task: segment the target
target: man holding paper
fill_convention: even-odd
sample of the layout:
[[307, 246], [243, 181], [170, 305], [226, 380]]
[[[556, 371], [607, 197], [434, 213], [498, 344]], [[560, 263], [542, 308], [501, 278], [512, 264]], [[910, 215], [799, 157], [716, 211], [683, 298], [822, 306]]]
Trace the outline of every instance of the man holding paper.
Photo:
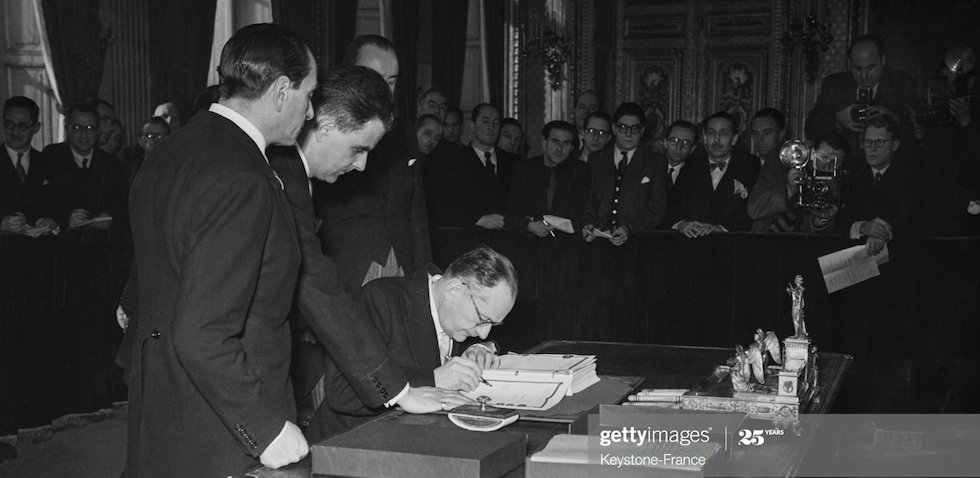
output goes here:
[[545, 154], [515, 164], [509, 200], [505, 216], [505, 224], [507, 228], [541, 237], [554, 237], [554, 229], [568, 228], [567, 232], [581, 228], [581, 219], [588, 196], [590, 180], [590, 167], [580, 161], [567, 161], [577, 144], [577, 129], [566, 121], [551, 121], [545, 125], [542, 131], [542, 146]]
[[[462, 342], [471, 337], [486, 338], [491, 328], [501, 323], [515, 303], [517, 291], [516, 272], [509, 259], [484, 245], [464, 254], [451, 263], [443, 275], [432, 265], [427, 272], [404, 277], [381, 278], [371, 282], [362, 289], [358, 304], [363, 313], [381, 333], [393, 358], [408, 377], [412, 386], [434, 386], [445, 389], [467, 391], [474, 390], [481, 379], [483, 369], [495, 366], [497, 347], [491, 341], [470, 346], [460, 357], [453, 353], [456, 342]], [[359, 424], [382, 412], [383, 408], [366, 406], [355, 393], [350, 383], [334, 363], [327, 365], [324, 402], [314, 416], [307, 433], [309, 438], [314, 441], [334, 435]], [[447, 395], [441, 407], [445, 410], [473, 402], [460, 395]]]

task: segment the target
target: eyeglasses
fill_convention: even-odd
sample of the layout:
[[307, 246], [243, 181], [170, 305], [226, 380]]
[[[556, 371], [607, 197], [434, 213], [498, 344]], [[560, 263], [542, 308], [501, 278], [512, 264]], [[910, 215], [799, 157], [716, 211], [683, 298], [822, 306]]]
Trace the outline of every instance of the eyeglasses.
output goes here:
[[477, 305], [473, 296], [472, 290], [468, 283], [463, 283], [467, 288], [470, 291], [469, 296], [473, 305], [475, 311], [477, 315], [477, 325], [484, 325], [497, 326], [501, 324], [500, 322], [495, 322], [491, 319], [482, 314]]
[[667, 139], [668, 144], [676, 148], [688, 149], [693, 146], [694, 142], [692, 140], [675, 137], [671, 137]]
[[612, 134], [610, 131], [594, 128], [586, 128], [586, 134], [591, 137], [595, 139], [604, 139]]
[[644, 125], [628, 125], [620, 123], [616, 125], [617, 131], [621, 134], [625, 134], [628, 132], [633, 135], [638, 135], [643, 131]]
[[168, 134], [164, 133], [143, 133], [141, 136], [149, 140], [159, 141], [169, 136]]
[[84, 125], [74, 124], [70, 126], [71, 130], [75, 132], [93, 133], [99, 127], [96, 125]]
[[882, 148], [893, 141], [893, 139], [878, 139], [872, 140], [867, 139], [863, 140], [864, 149], [878, 149]]
[[14, 130], [22, 132], [26, 132], [34, 126], [34, 123], [16, 123], [12, 121], [8, 120], [4, 120], [3, 124], [5, 129], [13, 131]]

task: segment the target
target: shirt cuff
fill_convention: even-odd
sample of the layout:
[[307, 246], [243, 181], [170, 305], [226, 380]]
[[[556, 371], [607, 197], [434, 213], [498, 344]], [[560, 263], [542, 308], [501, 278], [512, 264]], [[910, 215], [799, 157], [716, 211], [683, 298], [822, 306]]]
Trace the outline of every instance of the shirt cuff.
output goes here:
[[400, 399], [404, 397], [408, 392], [410, 385], [411, 384], [407, 383], [406, 384], [402, 391], [389, 401], [383, 404], [386, 408], [390, 408], [396, 405]]
[[850, 228], [850, 239], [860, 239], [861, 235], [860, 230], [862, 223], [862, 221], [855, 221]]

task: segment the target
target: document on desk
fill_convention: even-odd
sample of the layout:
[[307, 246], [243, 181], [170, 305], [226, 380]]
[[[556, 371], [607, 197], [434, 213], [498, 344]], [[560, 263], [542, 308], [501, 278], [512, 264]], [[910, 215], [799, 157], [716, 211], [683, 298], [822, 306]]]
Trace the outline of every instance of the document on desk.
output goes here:
[[570, 395], [585, 389], [599, 381], [596, 371], [596, 357], [591, 355], [557, 354], [508, 354], [500, 357], [499, 367], [491, 369], [485, 369], [482, 376], [489, 384], [480, 383], [477, 389], [465, 394], [471, 398], [486, 396], [490, 398], [490, 404], [496, 407], [540, 411], [548, 410], [560, 402], [563, 396]]
[[828, 292], [832, 293], [850, 286], [880, 275], [879, 266], [889, 261], [889, 252], [886, 244], [881, 252], [875, 256], [868, 254], [866, 245], [860, 245], [852, 247], [819, 257], [818, 260]]
[[476, 389], [470, 392], [463, 392], [466, 396], [474, 400], [482, 396], [490, 397], [488, 404], [500, 408], [541, 411], [547, 410], [558, 404], [566, 394], [568, 383], [560, 378], [549, 378], [525, 374], [520, 377], [513, 377], [509, 379], [499, 379], [489, 380], [492, 386], [480, 383]]

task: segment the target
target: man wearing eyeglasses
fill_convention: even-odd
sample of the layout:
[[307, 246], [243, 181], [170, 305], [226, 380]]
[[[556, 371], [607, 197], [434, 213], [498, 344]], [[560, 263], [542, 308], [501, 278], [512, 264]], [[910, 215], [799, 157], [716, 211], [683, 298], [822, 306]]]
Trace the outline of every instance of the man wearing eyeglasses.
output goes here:
[[924, 172], [921, 163], [915, 158], [904, 156], [896, 156], [900, 146], [900, 130], [897, 122], [890, 115], [869, 119], [864, 132], [863, 145], [865, 149], [864, 164], [848, 164], [849, 183], [844, 196], [845, 207], [841, 211], [838, 225], [841, 232], [853, 239], [867, 238], [866, 243], [869, 254], [876, 255], [881, 252], [887, 242], [897, 235], [908, 235], [913, 228], [920, 206], [923, 189]]
[[127, 215], [125, 178], [119, 162], [114, 160], [98, 146], [100, 135], [100, 119], [94, 101], [71, 107], [66, 115], [65, 127], [68, 141], [47, 146], [43, 152], [52, 165], [52, 182], [56, 184], [61, 193], [62, 205], [62, 216], [69, 229], [88, 227], [104, 230], [124, 220]]
[[[364, 286], [358, 299], [358, 306], [383, 335], [394, 360], [405, 373], [413, 386], [432, 386], [449, 390], [470, 391], [476, 388], [484, 369], [496, 366], [498, 349], [494, 342], [482, 342], [469, 347], [461, 354], [457, 353], [458, 344], [474, 337], [486, 339], [492, 327], [500, 324], [513, 308], [517, 293], [516, 271], [509, 259], [488, 247], [482, 246], [464, 254], [452, 262], [443, 274], [430, 264], [426, 273], [377, 279]], [[353, 391], [347, 378], [331, 363], [326, 376], [324, 403], [314, 417], [310, 430], [319, 429], [321, 436], [329, 436], [353, 427], [384, 411], [383, 407], [366, 407]], [[447, 394], [441, 405], [445, 411], [472, 402], [460, 394]]]
[[52, 198], [53, 190], [48, 181], [45, 160], [41, 152], [32, 148], [31, 143], [33, 137], [38, 131], [40, 126], [38, 105], [31, 99], [21, 96], [14, 96], [5, 101], [3, 111], [3, 125], [4, 143], [0, 151], [4, 152], [7, 160], [0, 160], [0, 232], [14, 234], [48, 234], [58, 230], [59, 226], [53, 218], [56, 214]]
[[170, 126], [164, 118], [155, 116], [148, 119], [142, 126], [139, 134], [137, 138], [137, 145], [127, 147], [122, 150], [120, 155], [122, 160], [122, 164], [125, 171], [124, 175], [126, 179], [127, 191], [132, 182], [143, 163], [146, 156], [150, 154], [160, 143], [170, 135], [171, 131]]
[[584, 136], [580, 138], [582, 145], [579, 152], [579, 159], [583, 162], [588, 162], [589, 155], [603, 150], [609, 143], [613, 136], [612, 127], [612, 119], [606, 112], [600, 111], [594, 111], [588, 115], [585, 121], [585, 127], [582, 131]]
[[[682, 120], [677, 120], [668, 126], [664, 140], [665, 155], [667, 159], [667, 181], [668, 191], [672, 191], [680, 172], [686, 163], [687, 159], [695, 149], [697, 138], [697, 126], [688, 121]], [[668, 205], [670, 202], [670, 197], [668, 197]]]
[[613, 245], [620, 246], [626, 242], [632, 233], [652, 230], [660, 224], [666, 212], [667, 202], [666, 170], [664, 158], [638, 146], [645, 130], [643, 108], [634, 103], [622, 103], [613, 114], [615, 147], [591, 154], [588, 162], [592, 170], [590, 196], [585, 208], [582, 232], [585, 242], [591, 242], [597, 238], [608, 238]]

